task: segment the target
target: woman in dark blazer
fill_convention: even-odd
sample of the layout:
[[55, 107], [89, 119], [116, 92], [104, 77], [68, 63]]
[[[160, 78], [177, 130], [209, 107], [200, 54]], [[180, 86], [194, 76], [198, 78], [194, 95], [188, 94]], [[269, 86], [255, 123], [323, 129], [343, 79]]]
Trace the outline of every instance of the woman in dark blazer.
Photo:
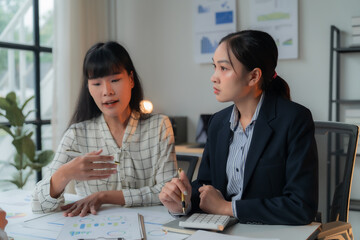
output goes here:
[[159, 198], [173, 215], [181, 212], [181, 192], [186, 195], [186, 213], [196, 211], [234, 216], [242, 223], [277, 224], [287, 224], [292, 225], [307, 224], [313, 221], [317, 212], [318, 198], [318, 165], [317, 152], [314, 134], [314, 124], [311, 113], [308, 109], [290, 100], [290, 91], [286, 82], [275, 72], [278, 54], [276, 44], [270, 35], [262, 31], [247, 30], [230, 34], [221, 40], [213, 58], [215, 72], [211, 79], [217, 100], [221, 102], [233, 101], [233, 105], [213, 115], [209, 123], [207, 140], [197, 178], [191, 185], [185, 175], [181, 174], [179, 179], [175, 178], [164, 186]]

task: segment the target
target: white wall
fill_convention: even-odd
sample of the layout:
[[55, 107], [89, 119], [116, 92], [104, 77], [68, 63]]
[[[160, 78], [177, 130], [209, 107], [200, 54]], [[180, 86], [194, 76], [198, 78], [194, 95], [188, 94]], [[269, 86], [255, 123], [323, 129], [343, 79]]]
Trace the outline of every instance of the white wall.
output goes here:
[[[188, 116], [188, 141], [194, 141], [196, 124], [200, 113], [213, 113], [229, 105], [228, 103], [218, 103], [213, 95], [210, 77], [213, 71], [211, 64], [195, 64], [193, 55], [192, 0], [153, 0], [149, 1], [131, 0], [117, 0], [117, 40], [124, 44], [129, 51], [142, 80], [146, 97], [154, 103], [155, 111], [169, 115]], [[312, 112], [315, 120], [328, 120], [328, 98], [330, 31], [330, 25], [335, 25], [345, 32], [346, 41], [350, 43], [351, 16], [360, 15], [360, 1], [356, 0], [341, 1], [337, 0], [299, 0], [299, 58], [294, 60], [280, 60], [277, 69], [278, 74], [288, 81], [291, 88], [293, 100], [307, 106]], [[249, 0], [237, 0], [238, 18], [238, 30], [247, 29], [249, 25]], [[351, 88], [353, 94], [359, 93]], [[360, 81], [357, 81], [358, 85], [360, 90]]]
[[[118, 0], [116, 17], [117, 39], [126, 46], [132, 57], [142, 79], [146, 98], [150, 99], [154, 104], [156, 112], [160, 112], [173, 116], [188, 116], [188, 141], [194, 141], [196, 124], [200, 113], [213, 113], [229, 105], [218, 103], [213, 94], [210, 79], [213, 70], [211, 64], [195, 64], [193, 55], [192, 34], [192, 0], [153, 0], [149, 1], [131, 0]], [[281, 60], [278, 64], [277, 71], [290, 85], [293, 100], [307, 106], [312, 112], [315, 120], [328, 120], [328, 113], [330, 26], [335, 25], [342, 30], [342, 44], [347, 47], [351, 42], [351, 17], [360, 15], [360, 0], [299, 0], [299, 58], [295, 60]], [[343, 81], [346, 86], [344, 90], [348, 95], [354, 98], [360, 98], [360, 83], [357, 71], [360, 61], [359, 55], [354, 54], [347, 57], [342, 63], [345, 72]], [[238, 18], [238, 30], [247, 29], [249, 25], [249, 0], [237, 0]], [[359, 212], [352, 212], [349, 217], [354, 229], [360, 229]], [[354, 175], [354, 184], [353, 193], [360, 197], [359, 176]], [[355, 236], [360, 235], [354, 230]], [[349, 81], [353, 81], [350, 87]]]

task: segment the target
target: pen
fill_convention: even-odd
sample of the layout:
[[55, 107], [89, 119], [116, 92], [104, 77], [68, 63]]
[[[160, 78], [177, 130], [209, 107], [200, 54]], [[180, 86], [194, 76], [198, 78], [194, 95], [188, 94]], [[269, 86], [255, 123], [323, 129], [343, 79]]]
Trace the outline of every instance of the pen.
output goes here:
[[[75, 150], [67, 149], [65, 152], [67, 155], [74, 158], [77, 157], [84, 155], [85, 155], [85, 154]], [[114, 162], [115, 164], [119, 165], [120, 163], [121, 162], [115, 161]]]
[[[181, 196], [182, 210], [185, 215], [185, 197], [183, 193], [184, 192], [181, 192]], [[179, 179], [180, 178], [180, 174], [182, 170], [180, 167], [178, 170]]]

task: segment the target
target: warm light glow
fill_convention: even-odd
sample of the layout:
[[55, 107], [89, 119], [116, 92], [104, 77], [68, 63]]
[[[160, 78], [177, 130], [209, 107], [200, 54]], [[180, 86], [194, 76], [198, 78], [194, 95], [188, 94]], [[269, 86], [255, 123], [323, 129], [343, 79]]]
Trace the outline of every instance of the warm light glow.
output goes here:
[[142, 100], [140, 103], [140, 109], [143, 113], [147, 113], [148, 114], [152, 112], [153, 110], [153, 105], [151, 101], [147, 100]]

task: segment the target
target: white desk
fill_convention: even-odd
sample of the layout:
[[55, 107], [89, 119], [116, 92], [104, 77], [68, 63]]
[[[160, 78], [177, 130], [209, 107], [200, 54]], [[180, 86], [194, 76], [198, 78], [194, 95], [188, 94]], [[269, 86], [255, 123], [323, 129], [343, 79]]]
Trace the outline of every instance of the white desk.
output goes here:
[[[31, 195], [30, 191], [14, 190], [12, 191], [4, 192], [0, 192], [0, 207], [7, 211], [9, 223], [5, 230], [6, 232], [16, 240], [27, 240], [40, 239], [55, 240], [58, 233], [49, 231], [29, 229], [24, 225], [24, 221], [40, 216], [31, 212], [30, 199], [31, 201]], [[237, 224], [225, 230], [226, 234], [248, 237], [259, 238], [271, 238], [283, 240], [302, 240], [307, 239], [319, 226], [318, 222], [313, 224], [304, 226], [261, 225]], [[143, 215], [145, 219], [145, 226], [148, 240], [168, 240], [185, 239], [188, 235], [170, 233], [166, 233], [161, 230], [162, 223], [163, 224], [174, 219], [167, 213], [167, 209], [162, 206], [155, 206], [151, 207], [131, 208], [124, 208], [116, 207], [116, 210], [125, 211], [136, 211]], [[71, 195], [66, 195], [66, 198], [75, 198]], [[34, 236], [38, 233], [38, 237]], [[65, 216], [63, 221], [66, 221]], [[60, 233], [61, 228], [60, 226], [59, 231]]]

